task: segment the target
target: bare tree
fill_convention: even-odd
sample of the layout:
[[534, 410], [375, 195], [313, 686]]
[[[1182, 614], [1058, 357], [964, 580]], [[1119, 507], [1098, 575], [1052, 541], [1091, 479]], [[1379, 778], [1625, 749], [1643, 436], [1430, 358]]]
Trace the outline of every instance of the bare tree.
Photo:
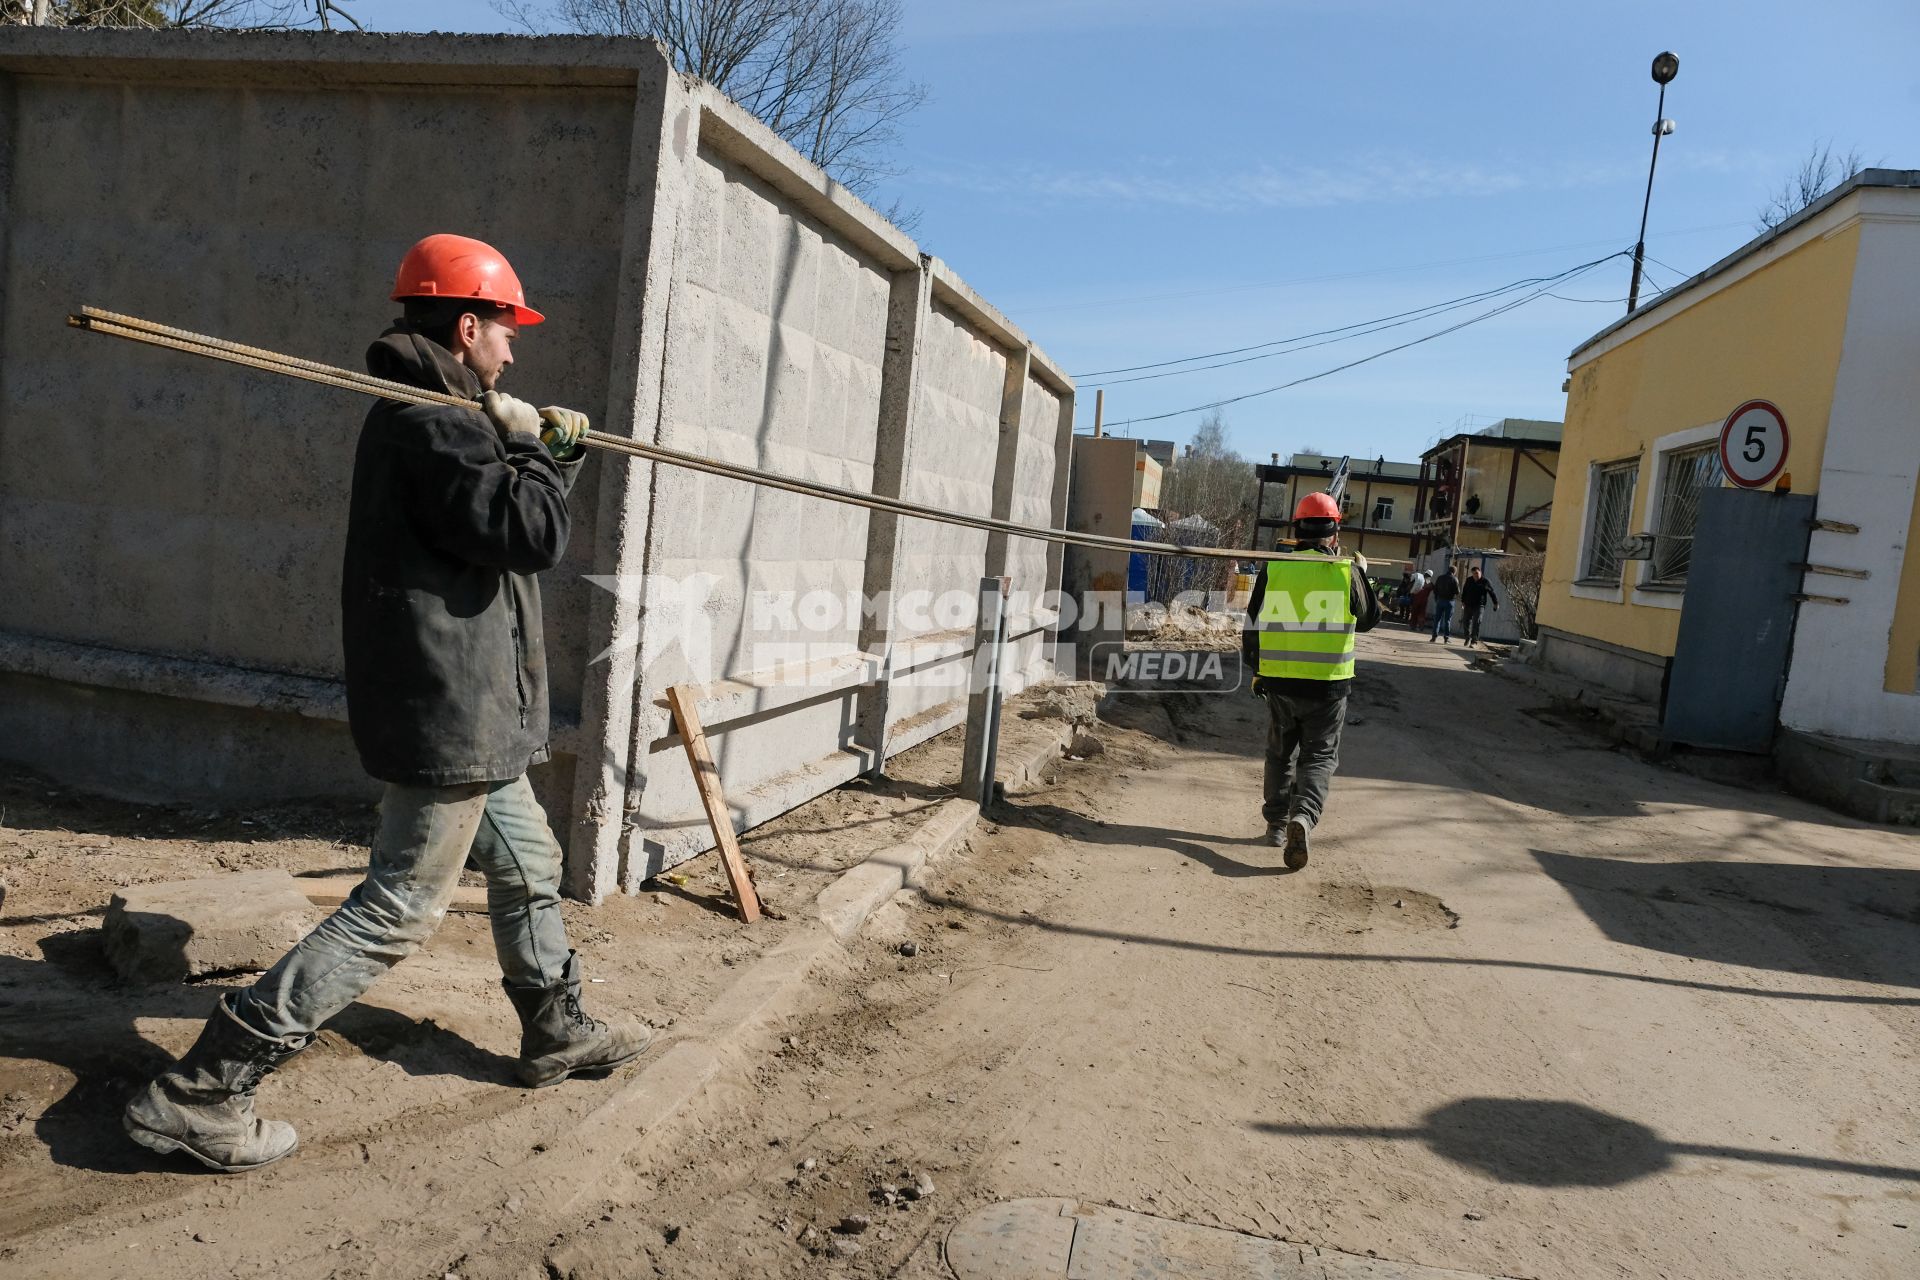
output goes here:
[[1778, 187], [1756, 214], [1756, 230], [1764, 232], [1779, 226], [1814, 203], [1865, 166], [1864, 158], [1857, 149], [1836, 155], [1830, 141], [1814, 145], [1797, 170]]
[[[877, 182], [901, 171], [891, 160], [900, 122], [926, 100], [925, 88], [906, 79], [896, 39], [902, 15], [901, 0], [549, 0], [548, 7], [561, 25], [592, 34], [650, 36], [665, 43], [680, 71], [713, 84], [752, 112], [791, 145], [856, 193], [868, 196]], [[529, 4], [505, 0], [503, 11], [527, 23]]]
[[1507, 557], [1500, 564], [1500, 581], [1507, 594], [1507, 604], [1523, 638], [1534, 639], [1537, 635], [1536, 615], [1542, 587], [1545, 557], [1544, 552], [1535, 551]]
[[[1185, 545], [1244, 546], [1254, 518], [1257, 487], [1253, 465], [1230, 447], [1224, 414], [1215, 409], [1196, 428], [1187, 453], [1175, 459], [1162, 478], [1160, 511], [1167, 524], [1164, 540]], [[1180, 592], [1225, 590], [1227, 562], [1216, 560], [1192, 560], [1161, 556], [1149, 561], [1148, 598], [1165, 603]]]
[[39, 25], [78, 27], [287, 29], [309, 25], [331, 30], [336, 15], [358, 30], [362, 25], [335, 0], [0, 0], [0, 21]]

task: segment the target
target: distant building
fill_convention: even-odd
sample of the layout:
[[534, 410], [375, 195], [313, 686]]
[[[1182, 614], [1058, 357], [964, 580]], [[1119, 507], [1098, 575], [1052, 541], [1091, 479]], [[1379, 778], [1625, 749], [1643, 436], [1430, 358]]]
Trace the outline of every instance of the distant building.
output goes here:
[[[1067, 527], [1075, 531], [1138, 540], [1161, 540], [1165, 527], [1155, 513], [1161, 505], [1162, 466], [1132, 438], [1082, 436], [1073, 437], [1067, 508]], [[1145, 591], [1147, 556], [1115, 549], [1100, 549], [1074, 545], [1064, 549], [1063, 590], [1083, 601], [1089, 592], [1140, 598]], [[1093, 645], [1118, 642], [1125, 637], [1117, 616], [1081, 617], [1072, 633], [1083, 675]]]
[[1175, 442], [1167, 440], [1147, 440], [1138, 442], [1140, 449], [1163, 468], [1170, 466], [1173, 462], [1177, 447]]
[[1518, 553], [1544, 551], [1553, 506], [1562, 422], [1508, 418], [1473, 433], [1456, 434], [1429, 448], [1421, 458], [1421, 503], [1415, 519], [1416, 555], [1438, 549], [1489, 550]]
[[[1389, 462], [1384, 459], [1356, 459], [1349, 462], [1349, 479], [1343, 502], [1342, 546], [1362, 553], [1371, 560], [1404, 563], [1411, 559], [1420, 469], [1419, 463]], [[1287, 463], [1258, 464], [1255, 469], [1261, 495], [1251, 546], [1269, 549], [1289, 535], [1293, 510], [1303, 495], [1328, 488], [1340, 459], [1317, 454], [1293, 454]]]

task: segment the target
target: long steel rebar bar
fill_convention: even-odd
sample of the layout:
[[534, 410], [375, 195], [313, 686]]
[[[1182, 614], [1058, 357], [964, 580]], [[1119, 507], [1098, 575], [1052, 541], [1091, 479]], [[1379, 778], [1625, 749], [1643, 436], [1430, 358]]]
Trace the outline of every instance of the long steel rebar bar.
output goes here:
[[[899, 499], [763, 470], [590, 429], [583, 439], [597, 447], [656, 462], [803, 495], [908, 517], [1033, 539], [1107, 550], [1210, 559], [1271, 561], [1301, 558], [1299, 553], [1196, 546], [1138, 540], [1030, 525], [965, 513], [946, 511]], [[479, 402], [312, 361], [89, 306], [67, 317], [68, 324], [88, 332], [117, 337], [336, 388], [407, 403], [458, 407], [480, 412]]]

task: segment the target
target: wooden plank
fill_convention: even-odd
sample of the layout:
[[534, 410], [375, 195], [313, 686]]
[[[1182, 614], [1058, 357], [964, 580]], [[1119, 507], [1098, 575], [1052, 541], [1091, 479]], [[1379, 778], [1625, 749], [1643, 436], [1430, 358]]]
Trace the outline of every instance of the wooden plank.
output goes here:
[[1870, 578], [1870, 572], [1866, 570], [1808, 563], [1802, 563], [1797, 566], [1808, 573], [1842, 577], [1859, 580], [1866, 580]]
[[667, 688], [666, 695], [693, 771], [693, 775], [731, 886], [736, 906], [744, 923], [752, 924], [760, 918], [762, 910], [751, 876], [740, 849], [724, 799], [719, 773], [697, 712], [697, 695], [693, 686], [677, 685]]

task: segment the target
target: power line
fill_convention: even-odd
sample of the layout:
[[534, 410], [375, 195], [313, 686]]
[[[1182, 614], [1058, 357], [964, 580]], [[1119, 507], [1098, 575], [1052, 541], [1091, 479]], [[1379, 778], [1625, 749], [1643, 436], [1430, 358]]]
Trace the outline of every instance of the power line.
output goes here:
[[1268, 347], [1283, 346], [1375, 325], [1386, 326], [1388, 322], [1407, 323], [1435, 313], [1463, 306], [1552, 278], [1534, 277], [1487, 290], [1383, 317], [1281, 339], [1224, 350], [1127, 367], [1072, 374], [1076, 382], [1111, 375], [1166, 368], [1175, 365], [1263, 350]]
[[[1556, 283], [1569, 273], [1562, 272], [1552, 276], [1532, 277], [1478, 293], [1382, 318], [1232, 350], [1139, 366], [1134, 369], [1165, 369], [1161, 372], [1144, 373], [1139, 376], [1089, 384], [1093, 386], [1113, 386], [1228, 367], [1289, 354], [1396, 328], [1535, 285]], [[1220, 356], [1235, 355], [1258, 350], [1261, 354], [1178, 369], [1165, 367]], [[1075, 375], [1076, 381], [1102, 376], [1095, 373]], [[1268, 351], [1263, 348], [1284, 346], [1284, 350]], [[1325, 339], [1317, 343], [1306, 340], [1317, 337]], [[1133, 371], [1122, 369], [1106, 371], [1116, 373]]]
[[1690, 278], [1690, 274], [1663, 262], [1649, 254], [1643, 254], [1646, 260], [1651, 261], [1665, 269], [1672, 272], [1682, 280]]
[[[1034, 306], [1021, 306], [1018, 312], [1022, 315], [1214, 296], [1230, 293], [1340, 281], [1374, 276], [1514, 259], [1603, 246], [1617, 242], [1612, 237], [1540, 248], [1345, 272], [1213, 288]], [[1744, 221], [1709, 224], [1660, 233], [1657, 238], [1662, 240], [1750, 225]]]
[[[1115, 428], [1157, 421], [1222, 407], [1285, 390], [1341, 372], [1449, 334], [1523, 306], [1547, 293], [1544, 287], [1518, 298], [1511, 299], [1492, 309], [1439, 330], [1325, 370], [1297, 378], [1275, 386], [1207, 403], [1153, 415], [1131, 418], [1110, 424]], [[1551, 283], [1569, 281], [1614, 258], [1624, 256], [1628, 252], [1623, 250], [1586, 264], [1554, 278]]]

